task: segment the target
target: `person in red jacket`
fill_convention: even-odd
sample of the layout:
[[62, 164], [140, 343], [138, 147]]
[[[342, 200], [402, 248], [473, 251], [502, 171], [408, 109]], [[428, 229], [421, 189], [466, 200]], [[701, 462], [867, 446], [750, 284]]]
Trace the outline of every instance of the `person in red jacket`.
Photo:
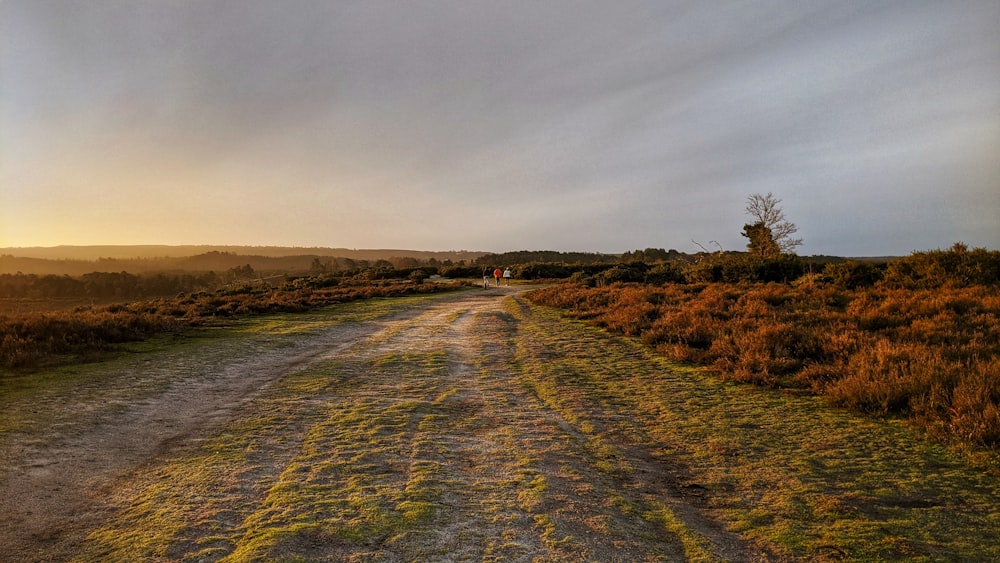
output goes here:
[[495, 279], [495, 283], [496, 287], [500, 287], [500, 279], [502, 275], [502, 271], [498, 268], [496, 268], [493, 273]]

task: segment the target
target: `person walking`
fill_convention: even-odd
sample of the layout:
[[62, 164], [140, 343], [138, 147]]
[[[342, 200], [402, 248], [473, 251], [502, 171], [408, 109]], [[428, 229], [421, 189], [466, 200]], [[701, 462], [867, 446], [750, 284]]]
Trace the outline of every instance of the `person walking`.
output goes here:
[[500, 279], [502, 275], [502, 271], [498, 267], [494, 270], [493, 275], [495, 279], [495, 283], [496, 287], [500, 287]]
[[482, 275], [483, 275], [484, 289], [488, 289], [489, 287], [488, 281], [490, 276], [490, 270], [487, 265], [484, 269]]
[[510, 269], [508, 266], [503, 272], [502, 276], [504, 279], [505, 286], [509, 287], [510, 285], [510, 281], [512, 274]]

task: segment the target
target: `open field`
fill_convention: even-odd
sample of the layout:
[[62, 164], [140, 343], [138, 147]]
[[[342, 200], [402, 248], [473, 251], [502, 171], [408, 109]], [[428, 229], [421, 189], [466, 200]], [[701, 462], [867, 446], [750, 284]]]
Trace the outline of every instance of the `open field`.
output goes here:
[[301, 312], [328, 305], [363, 299], [456, 290], [462, 283], [413, 283], [400, 280], [342, 283], [322, 277], [314, 277], [290, 282], [277, 289], [265, 284], [242, 285], [213, 292], [183, 293], [176, 297], [120, 302], [102, 306], [84, 306], [73, 309], [55, 309], [63, 300], [56, 299], [28, 301], [21, 313], [0, 310], [0, 377], [6, 369], [30, 371], [40, 366], [65, 364], [99, 358], [116, 349], [123, 343], [140, 341], [159, 333], [183, 331], [192, 327], [227, 324], [236, 318], [278, 312]]
[[618, 337], [524, 300], [519, 290], [505, 288], [361, 301], [308, 312], [254, 317], [177, 341], [169, 334], [131, 346], [131, 352], [100, 363], [64, 367], [0, 381], [4, 409], [0, 419], [0, 535], [5, 543], [2, 560], [138, 560], [553, 561], [988, 560], [1000, 558], [1000, 479], [895, 422], [881, 422], [828, 407], [819, 399], [738, 385], [656, 356], [635, 339]]

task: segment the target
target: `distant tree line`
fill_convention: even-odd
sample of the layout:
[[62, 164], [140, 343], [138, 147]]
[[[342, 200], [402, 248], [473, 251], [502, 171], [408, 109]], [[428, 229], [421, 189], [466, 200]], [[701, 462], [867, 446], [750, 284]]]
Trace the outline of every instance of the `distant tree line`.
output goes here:
[[94, 272], [77, 277], [50, 275], [39, 276], [32, 274], [0, 274], [0, 297], [7, 298], [92, 298], [101, 300], [112, 299], [132, 299], [153, 296], [168, 296], [184, 293], [213, 290], [220, 286], [226, 277], [213, 272], [196, 274], [169, 274], [137, 275], [124, 272]]
[[578, 252], [536, 251], [521, 250], [495, 254], [487, 254], [476, 259], [474, 265], [480, 267], [501, 267], [532, 263], [555, 263], [588, 264], [604, 263], [617, 260], [620, 256], [616, 254], [609, 254]]
[[649, 263], [666, 262], [680, 262], [691, 261], [694, 255], [682, 253], [674, 249], [668, 251], [661, 248], [647, 248], [643, 250], [637, 249], [633, 251], [626, 252], [621, 256], [620, 261], [624, 263], [639, 262]]
[[102, 258], [95, 261], [77, 260], [58, 260], [0, 255], [0, 273], [24, 273], [42, 275], [59, 275], [80, 276], [90, 272], [127, 272], [134, 274], [197, 272], [221, 272], [248, 265], [261, 275], [271, 275], [290, 273], [299, 275], [338, 272], [355, 272], [375, 268], [389, 267], [399, 269], [427, 266], [441, 267], [455, 265], [472, 264], [472, 259], [462, 259], [455, 262], [448, 258], [440, 259], [433, 256], [422, 258], [411, 256], [389, 256], [385, 258], [373, 259], [311, 255], [275, 256], [243, 255], [221, 251], [213, 251], [187, 257], [120, 259]]
[[[883, 261], [807, 258], [784, 254], [771, 258], [763, 258], [750, 253], [724, 253], [706, 256], [698, 262], [659, 262], [635, 261], [613, 265], [596, 272], [591, 268], [564, 266], [561, 273], [573, 268], [570, 278], [592, 286], [618, 282], [667, 283], [742, 283], [770, 282], [789, 283], [805, 280], [829, 283], [851, 289], [881, 285], [892, 288], [919, 289], [1000, 285], [1000, 251], [979, 248], [969, 249], [964, 243], [957, 243], [949, 249], [916, 252], [906, 257]], [[546, 273], [556, 273], [555, 269], [549, 268]]]
[[[552, 252], [509, 253], [523, 257], [557, 256], [565, 260], [554, 262], [510, 262], [507, 255], [490, 255], [482, 258], [482, 264], [428, 264], [413, 266], [404, 261], [397, 267], [390, 261], [337, 263], [336, 268], [355, 266], [351, 269], [331, 269], [334, 265], [319, 263], [306, 274], [283, 274], [267, 278], [271, 285], [296, 282], [332, 286], [347, 280], [371, 281], [404, 280], [419, 283], [434, 275], [452, 279], [478, 278], [485, 267], [509, 267], [517, 280], [570, 280], [590, 286], [601, 286], [616, 283], [746, 283], [767, 282], [790, 283], [805, 279], [833, 284], [850, 289], [880, 285], [896, 288], [919, 289], [942, 287], [964, 287], [1000, 284], [1000, 252], [955, 243], [950, 249], [917, 252], [907, 257], [882, 261], [864, 261], [830, 257], [800, 257], [785, 253], [766, 259], [749, 252], [702, 253], [691, 255], [660, 249], [635, 250], [619, 256]], [[0, 298], [69, 298], [102, 300], [124, 300], [218, 290], [235, 284], [262, 283], [263, 275], [247, 263], [222, 272], [135, 274], [124, 272], [94, 272], [76, 277], [66, 275], [0, 274]], [[583, 258], [578, 262], [570, 262], [570, 258]]]

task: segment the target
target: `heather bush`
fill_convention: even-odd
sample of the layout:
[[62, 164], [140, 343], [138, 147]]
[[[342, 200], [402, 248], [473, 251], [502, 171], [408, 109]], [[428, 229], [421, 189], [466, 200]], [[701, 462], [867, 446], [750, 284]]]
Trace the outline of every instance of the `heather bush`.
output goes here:
[[855, 289], [814, 279], [793, 286], [775, 283], [739, 284], [703, 283], [658, 285], [615, 284], [597, 289], [568, 284], [529, 293], [534, 302], [564, 308], [569, 315], [639, 339], [672, 359], [714, 367], [732, 379], [770, 386], [793, 387], [819, 394], [833, 404], [875, 415], [906, 416], [935, 434], [993, 447], [1000, 446], [1000, 291], [996, 286], [950, 286], [932, 289], [902, 289], [883, 284], [859, 284]]
[[718, 283], [790, 282], [799, 278], [806, 272], [806, 265], [795, 255], [782, 255], [771, 258], [762, 258], [748, 254], [726, 253], [712, 256], [696, 264], [691, 265], [684, 269], [684, 277], [688, 282]]
[[180, 325], [172, 318], [143, 312], [135, 312], [115, 307], [81, 312], [45, 313], [15, 317], [0, 317], [0, 360], [3, 366], [14, 368], [30, 367], [49, 357], [61, 355], [78, 354], [89, 355], [107, 350], [115, 344], [141, 340], [154, 333], [175, 329]]
[[631, 265], [616, 265], [598, 274], [597, 278], [600, 285], [607, 285], [615, 283], [630, 282], [641, 282], [645, 281], [646, 275], [646, 269], [637, 264]]
[[685, 275], [682, 267], [676, 264], [666, 263], [658, 264], [651, 268], [646, 273], [646, 282], [652, 284], [682, 283], [686, 281]]
[[871, 287], [883, 279], [886, 265], [882, 263], [875, 264], [867, 262], [846, 261], [848, 262], [826, 264], [823, 271], [824, 276], [836, 285], [848, 289], [856, 289], [866, 287]]
[[[918, 409], [917, 414], [933, 413], [932, 423], [928, 425], [942, 435], [955, 435], [971, 442], [983, 445], [1000, 445], [1000, 359], [994, 357], [987, 360], [978, 359], [965, 366], [950, 393], [950, 397], [946, 395], [937, 400], [928, 400], [924, 409]], [[943, 410], [944, 405], [948, 405], [948, 410]], [[946, 389], [941, 391], [947, 393]]]
[[825, 390], [825, 395], [833, 404], [845, 406], [864, 412], [878, 415], [907, 414], [911, 413], [911, 403], [921, 397], [929, 396], [937, 385], [949, 386], [956, 375], [955, 366], [944, 360], [929, 347], [911, 343], [900, 343], [883, 337], [863, 345], [848, 359], [843, 376]]
[[607, 312], [599, 317], [598, 323], [602, 326], [629, 336], [639, 336], [643, 331], [648, 329], [658, 316], [658, 307], [652, 302], [656, 300], [652, 295], [654, 291], [645, 286], [637, 285], [620, 285], [615, 293], [615, 300], [608, 303]]
[[991, 251], [981, 248], [970, 250], [962, 243], [957, 243], [948, 250], [938, 250], [914, 253], [909, 256], [889, 263], [886, 270], [883, 282], [887, 287], [911, 289], [929, 289], [947, 287], [995, 286], [1000, 285], [1000, 251]]

